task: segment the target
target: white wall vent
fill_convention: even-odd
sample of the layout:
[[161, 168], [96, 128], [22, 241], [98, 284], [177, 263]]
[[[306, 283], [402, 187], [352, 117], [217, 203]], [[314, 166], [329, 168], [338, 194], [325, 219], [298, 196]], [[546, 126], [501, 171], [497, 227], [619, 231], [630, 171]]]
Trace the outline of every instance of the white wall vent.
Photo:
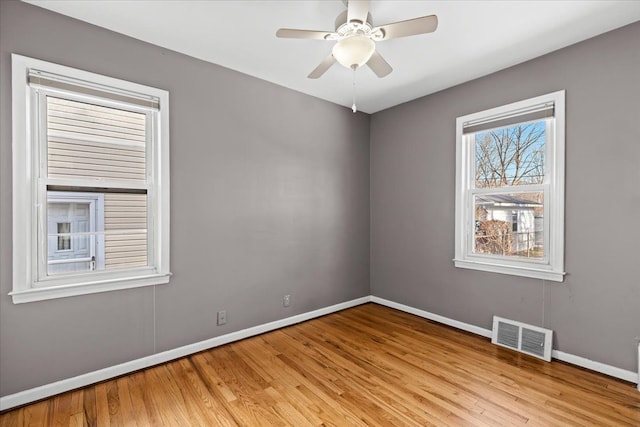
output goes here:
[[553, 330], [546, 329], [499, 317], [494, 315], [493, 322], [493, 326], [492, 343], [519, 351], [542, 359], [547, 361], [551, 360]]

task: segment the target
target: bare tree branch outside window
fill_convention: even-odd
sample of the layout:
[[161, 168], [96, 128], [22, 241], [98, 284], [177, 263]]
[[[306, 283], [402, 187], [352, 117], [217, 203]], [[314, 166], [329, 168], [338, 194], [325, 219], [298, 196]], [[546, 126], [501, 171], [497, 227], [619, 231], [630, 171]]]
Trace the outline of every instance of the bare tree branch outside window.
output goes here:
[[[543, 120], [480, 132], [475, 135], [475, 188], [503, 188], [542, 184], [545, 176], [545, 139], [546, 125]], [[508, 256], [543, 257], [542, 229], [544, 208], [543, 191], [518, 191], [515, 187], [513, 192], [505, 193], [488, 194], [480, 201], [476, 201], [475, 212], [476, 228], [475, 249], [476, 253]]]
[[491, 188], [507, 186], [525, 185], [542, 183], [544, 178], [545, 122], [535, 122], [493, 130], [476, 134], [476, 170], [475, 179], [477, 188]]

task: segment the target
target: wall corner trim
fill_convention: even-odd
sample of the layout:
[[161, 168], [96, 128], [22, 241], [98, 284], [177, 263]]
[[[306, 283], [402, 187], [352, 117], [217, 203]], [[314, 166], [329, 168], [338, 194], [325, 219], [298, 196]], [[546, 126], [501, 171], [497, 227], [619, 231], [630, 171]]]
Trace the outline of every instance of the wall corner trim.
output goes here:
[[[640, 373], [623, 369], [557, 350], [552, 350], [552, 358], [585, 368], [594, 371], [630, 382], [638, 384], [638, 389], [640, 392]], [[436, 314], [409, 306], [384, 299], [375, 296], [371, 296], [371, 302], [386, 306], [392, 308], [434, 321], [485, 337], [491, 338], [492, 334], [491, 330], [455, 320]]]
[[0, 397], [0, 411], [31, 403], [58, 394], [86, 386], [183, 357], [202, 351], [302, 322], [315, 318], [367, 303], [371, 301], [370, 295], [363, 297], [271, 322], [227, 334], [184, 346], [154, 354], [113, 366], [47, 384], [13, 394]]

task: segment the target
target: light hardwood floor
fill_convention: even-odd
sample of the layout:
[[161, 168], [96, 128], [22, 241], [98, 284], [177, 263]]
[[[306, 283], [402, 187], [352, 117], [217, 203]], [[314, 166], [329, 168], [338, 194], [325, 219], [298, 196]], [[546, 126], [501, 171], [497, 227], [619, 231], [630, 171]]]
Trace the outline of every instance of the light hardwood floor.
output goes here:
[[366, 426], [462, 426], [588, 426], [640, 426], [640, 392], [631, 384], [555, 361], [550, 363], [494, 346], [486, 339], [375, 304], [368, 304], [230, 344], [13, 410], [0, 415], [0, 426], [103, 426], [116, 425], [139, 426]]

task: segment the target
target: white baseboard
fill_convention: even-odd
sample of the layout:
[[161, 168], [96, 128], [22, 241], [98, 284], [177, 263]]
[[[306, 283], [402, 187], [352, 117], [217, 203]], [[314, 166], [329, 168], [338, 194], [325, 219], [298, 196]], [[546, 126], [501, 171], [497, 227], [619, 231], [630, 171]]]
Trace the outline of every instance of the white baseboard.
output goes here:
[[[640, 373], [626, 370], [571, 354], [556, 350], [552, 350], [552, 358], [585, 368], [630, 382], [638, 384], [638, 389], [640, 392]], [[412, 314], [469, 332], [474, 333], [489, 338], [492, 336], [492, 331], [484, 328], [458, 321], [439, 315], [384, 299], [378, 297], [372, 296], [370, 301], [372, 302]]]
[[627, 381], [638, 384], [639, 389], [640, 391], [639, 373], [633, 372], [595, 361], [582, 357], [556, 350], [552, 350], [552, 358], [585, 368], [591, 370]]
[[[58, 394], [146, 368], [215, 347], [288, 326], [366, 303], [371, 302], [412, 314], [485, 337], [490, 338], [492, 334], [491, 330], [455, 320], [419, 309], [374, 296], [367, 296], [276, 321], [260, 325], [235, 332], [148, 356], [110, 367], [69, 378], [6, 396], [0, 397], [0, 411], [31, 403]], [[640, 384], [638, 373], [615, 367], [560, 351], [553, 350], [552, 354], [553, 358], [634, 383], [639, 383], [638, 388], [640, 392]]]
[[491, 330], [455, 320], [419, 309], [374, 296], [371, 296], [371, 302], [372, 302], [392, 308], [431, 320], [469, 332], [489, 338], [493, 335]]
[[186, 356], [205, 350], [253, 336], [288, 326], [366, 303], [371, 301], [371, 297], [367, 296], [320, 309], [264, 324], [231, 333], [148, 356], [113, 366], [73, 377], [5, 396], [0, 397], [0, 411], [23, 405], [55, 395], [139, 370]]

